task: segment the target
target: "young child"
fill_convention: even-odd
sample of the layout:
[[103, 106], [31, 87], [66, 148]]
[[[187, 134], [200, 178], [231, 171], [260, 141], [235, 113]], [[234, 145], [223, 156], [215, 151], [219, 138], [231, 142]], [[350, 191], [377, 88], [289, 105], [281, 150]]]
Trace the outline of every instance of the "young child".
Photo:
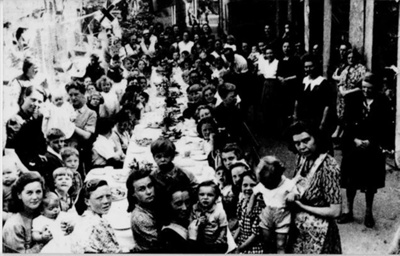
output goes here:
[[96, 140], [93, 144], [92, 153], [92, 167], [99, 167], [112, 166], [115, 168], [122, 168], [125, 155], [122, 150], [122, 148], [118, 149], [115, 143], [111, 138], [112, 133], [113, 123], [110, 118], [100, 118], [97, 122], [96, 130], [98, 133]]
[[79, 154], [78, 150], [72, 147], [66, 147], [61, 150], [61, 156], [63, 160], [64, 164], [64, 166], [68, 168], [72, 171], [73, 175], [72, 185], [69, 191], [69, 194], [72, 201], [74, 201], [77, 197], [79, 192], [83, 185], [82, 177], [79, 171]]
[[207, 117], [200, 120], [197, 126], [197, 131], [199, 135], [199, 137], [203, 139], [201, 143], [201, 147], [205, 154], [210, 154], [214, 149], [214, 139], [217, 126], [214, 120], [210, 117]]
[[[280, 160], [273, 156], [266, 156], [261, 159], [256, 171], [258, 176], [259, 182], [253, 189], [253, 194], [250, 200], [250, 204], [254, 205], [257, 195], [261, 194], [266, 207], [262, 211], [260, 218], [260, 225], [264, 238], [265, 252], [269, 252], [274, 246], [270, 244], [272, 238], [276, 233], [276, 252], [271, 253], [285, 253], [286, 242], [288, 237], [289, 230], [291, 219], [291, 214], [286, 206], [289, 201], [293, 202], [298, 196], [296, 185], [294, 181], [286, 178], [283, 174], [285, 168]], [[252, 208], [248, 207], [248, 212]]]
[[233, 196], [232, 187], [231, 181], [228, 174], [223, 166], [221, 166], [217, 168], [215, 172], [216, 172], [215, 176], [221, 192], [222, 202], [232, 200]]
[[69, 102], [65, 102], [65, 91], [57, 90], [52, 93], [52, 104], [46, 105], [47, 109], [43, 111], [43, 117], [42, 130], [44, 134], [47, 134], [50, 129], [55, 128], [60, 129], [65, 135], [66, 139], [70, 138], [73, 134], [75, 130], [75, 126], [74, 122], [76, 117], [75, 111]]
[[129, 133], [132, 126], [128, 113], [122, 112], [121, 111], [117, 114], [116, 118], [116, 122], [117, 122], [112, 131], [111, 139], [112, 139], [117, 147], [117, 151], [121, 150], [125, 155], [131, 138], [130, 133]]
[[138, 96], [138, 100], [137, 107], [140, 111], [142, 117], [143, 113], [151, 112], [150, 111], [152, 110], [149, 104], [148, 105], [149, 99], [149, 94], [148, 94], [145, 92], [141, 92]]
[[[32, 226], [32, 240], [43, 248], [45, 246], [49, 248], [40, 251], [46, 253], [64, 253], [68, 252], [67, 243], [67, 238], [64, 233], [61, 229], [61, 222], [65, 220], [65, 215], [61, 214], [60, 204], [60, 200], [56, 194], [52, 192], [47, 192], [43, 200], [42, 209], [41, 215], [33, 219]], [[51, 243], [51, 250], [50, 248]]]
[[107, 76], [103, 76], [96, 82], [98, 90], [100, 88], [101, 90], [101, 94], [104, 100], [104, 104], [100, 105], [99, 113], [100, 117], [112, 117], [119, 111], [120, 107], [119, 100], [117, 94], [113, 91], [111, 90], [113, 85], [113, 83]]
[[261, 235], [260, 220], [259, 216], [262, 210], [263, 206], [261, 201], [257, 200], [253, 203], [256, 204], [250, 206], [251, 210], [248, 212], [247, 210], [249, 205], [250, 199], [253, 193], [253, 189], [257, 183], [257, 178], [254, 172], [248, 171], [241, 175], [239, 183], [243, 196], [239, 202], [237, 206], [237, 215], [239, 226], [239, 228], [235, 235], [235, 239], [238, 245], [237, 249], [237, 253], [250, 254], [260, 254], [264, 253]]
[[251, 52], [249, 56], [248, 57], [248, 58], [253, 64], [257, 62], [258, 62], [259, 56], [260, 58], [260, 53], [258, 51], [257, 46], [252, 46]]
[[155, 161], [157, 165], [158, 169], [151, 174], [155, 177], [161, 188], [166, 189], [170, 184], [173, 181], [180, 183], [186, 186], [191, 186], [189, 187], [194, 188], [198, 185], [195, 177], [192, 173], [180, 168], [175, 166], [173, 162], [176, 152], [176, 148], [173, 142], [168, 139], [160, 137], [160, 138], [151, 143], [151, 152]]
[[61, 211], [66, 212], [70, 209], [71, 209], [73, 205], [73, 201], [72, 201], [70, 196], [68, 193], [70, 189], [72, 186], [73, 174], [72, 170], [66, 167], [62, 167], [55, 169], [53, 173], [54, 185], [54, 191], [58, 196], [60, 201], [60, 205]]
[[56, 128], [52, 128], [46, 133], [47, 151], [45, 154], [47, 160], [39, 171], [45, 180], [46, 186], [51, 190], [53, 190], [53, 171], [58, 168], [63, 166], [63, 162], [60, 153], [61, 149], [65, 146], [65, 135], [60, 129]]
[[8, 161], [4, 161], [3, 157], [2, 170], [3, 176], [2, 180], [3, 188], [3, 215], [2, 213], [3, 225], [5, 222], [11, 214], [8, 209], [9, 207], [10, 201], [12, 200], [11, 195], [11, 190], [12, 186], [18, 178], [20, 173], [17, 167], [14, 162]]
[[217, 203], [217, 200], [221, 194], [219, 187], [212, 181], [206, 181], [199, 184], [198, 189], [198, 202], [193, 207], [190, 219], [191, 222], [195, 222], [198, 227], [198, 233], [196, 243], [196, 248], [198, 248], [198, 253], [225, 253], [228, 247], [227, 240], [227, 234], [228, 220], [222, 205]]

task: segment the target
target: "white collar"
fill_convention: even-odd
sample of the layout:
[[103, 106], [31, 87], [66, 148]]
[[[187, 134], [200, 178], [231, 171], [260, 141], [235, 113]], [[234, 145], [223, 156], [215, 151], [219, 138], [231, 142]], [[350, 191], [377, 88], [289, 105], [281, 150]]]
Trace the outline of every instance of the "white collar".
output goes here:
[[61, 160], [62, 160], [62, 158], [60, 154], [54, 151], [54, 149], [53, 149], [49, 146], [48, 145], [47, 149], [49, 152], [55, 155]]
[[311, 92], [315, 87], [320, 85], [324, 79], [324, 77], [320, 76], [314, 79], [312, 79], [308, 76], [303, 79], [303, 84], [305, 84], [304, 90], [306, 90], [310, 85]]

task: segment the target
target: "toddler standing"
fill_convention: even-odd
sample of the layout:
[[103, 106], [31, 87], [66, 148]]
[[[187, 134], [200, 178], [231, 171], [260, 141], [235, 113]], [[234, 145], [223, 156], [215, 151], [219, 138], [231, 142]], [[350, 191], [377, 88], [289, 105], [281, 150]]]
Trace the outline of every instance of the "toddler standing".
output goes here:
[[69, 168], [63, 167], [61, 167], [54, 170], [53, 174], [55, 193], [58, 195], [60, 203], [61, 211], [66, 212], [70, 209], [72, 208], [73, 202], [71, 199], [70, 195], [68, 193], [71, 187], [72, 187], [73, 173]]
[[212, 181], [206, 181], [199, 184], [198, 189], [198, 202], [193, 207], [190, 219], [192, 223], [195, 222], [195, 225], [198, 226], [198, 233], [196, 243], [199, 253], [224, 253], [228, 250], [227, 237], [227, 233], [228, 221], [224, 210], [222, 204], [216, 203], [221, 193], [217, 184]]
[[273, 156], [266, 156], [261, 159], [259, 164], [257, 167], [257, 174], [260, 182], [253, 188], [253, 194], [250, 203], [254, 203], [256, 195], [261, 194], [266, 207], [262, 211], [260, 218], [260, 225], [264, 238], [265, 252], [271, 252], [271, 248], [275, 248], [275, 245], [271, 245], [270, 242], [275, 234], [276, 236], [276, 252], [271, 253], [285, 253], [286, 242], [288, 237], [289, 230], [291, 219], [291, 214], [287, 207], [286, 208], [287, 201], [294, 201], [298, 195], [294, 181], [286, 178], [283, 174], [285, 169], [281, 161]]

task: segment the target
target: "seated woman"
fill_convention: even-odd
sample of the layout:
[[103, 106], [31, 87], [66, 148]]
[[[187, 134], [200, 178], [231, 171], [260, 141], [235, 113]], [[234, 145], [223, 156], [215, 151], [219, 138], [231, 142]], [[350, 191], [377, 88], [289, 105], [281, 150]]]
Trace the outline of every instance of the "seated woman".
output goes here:
[[108, 213], [111, 207], [111, 192], [110, 188], [105, 180], [93, 179], [85, 182], [79, 194], [78, 200], [75, 205], [77, 213], [82, 217], [75, 224], [74, 232], [71, 234], [72, 252], [75, 253], [119, 253], [121, 250], [117, 240], [113, 229], [103, 215]]
[[13, 186], [12, 188], [11, 203], [9, 206], [9, 211], [15, 214], [8, 218], [2, 230], [3, 242], [3, 253], [39, 253], [40, 247], [33, 246], [32, 233], [32, 222], [34, 218], [40, 215], [41, 206], [45, 187], [43, 178], [36, 172], [29, 172], [21, 175]]
[[154, 253], [159, 251], [160, 246], [158, 237], [159, 223], [158, 219], [156, 215], [157, 209], [155, 186], [156, 182], [153, 176], [151, 176], [151, 170], [139, 169], [131, 171], [126, 183], [128, 194], [128, 203], [129, 203], [127, 211], [131, 213], [131, 227], [135, 244], [133, 251], [139, 253]]
[[188, 231], [190, 212], [191, 208], [190, 191], [190, 187], [186, 187], [181, 184], [177, 183], [172, 185], [168, 191], [168, 204], [166, 213], [168, 217], [167, 220], [167, 224], [162, 227], [160, 235], [160, 240], [162, 248], [162, 253], [194, 253], [193, 247], [193, 243], [188, 238]]
[[115, 168], [122, 168], [123, 162], [125, 155], [122, 151], [122, 149], [116, 150], [116, 146], [114, 142], [111, 138], [112, 133], [113, 123], [110, 119], [106, 118], [100, 118], [97, 123], [97, 128], [98, 136], [96, 140], [93, 145], [92, 152], [92, 163], [93, 167], [99, 167], [112, 166]]

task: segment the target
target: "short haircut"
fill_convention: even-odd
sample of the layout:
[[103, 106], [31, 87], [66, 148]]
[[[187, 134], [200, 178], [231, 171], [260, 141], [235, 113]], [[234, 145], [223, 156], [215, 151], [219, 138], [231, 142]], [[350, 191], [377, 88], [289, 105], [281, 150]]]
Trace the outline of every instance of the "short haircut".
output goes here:
[[296, 135], [300, 134], [304, 132], [309, 134], [310, 136], [314, 138], [316, 146], [316, 153], [324, 153], [328, 151], [330, 143], [329, 142], [329, 137], [321, 132], [316, 125], [313, 124], [308, 122], [298, 121], [297, 121], [290, 126], [286, 132], [286, 136], [289, 143], [289, 144], [288, 148], [293, 152], [298, 153], [293, 141], [293, 136]]
[[22, 69], [24, 74], [26, 74], [31, 66], [35, 65], [34, 62], [33, 62], [31, 57], [28, 57], [23, 60], [23, 64]]
[[151, 152], [153, 156], [160, 153], [163, 153], [168, 156], [175, 156], [176, 152], [176, 148], [173, 142], [168, 139], [161, 137], [151, 143]]
[[197, 128], [197, 131], [199, 135], [199, 137], [203, 138], [202, 130], [202, 126], [206, 124], [210, 124], [213, 130], [216, 131], [217, 129], [217, 125], [215, 121], [210, 117], [206, 117], [208, 118], [204, 118], [200, 120], [196, 128]]
[[311, 62], [315, 65], [317, 62], [314, 56], [310, 54], [305, 54], [302, 58], [302, 60], [303, 64], [307, 62]]
[[211, 180], [205, 181], [199, 184], [197, 188], [197, 196], [199, 192], [201, 187], [212, 187], [216, 195], [216, 197], [217, 199], [220, 195], [221, 197], [221, 191], [219, 187], [214, 181]]
[[107, 181], [98, 179], [94, 179], [90, 180], [87, 180], [83, 185], [80, 191], [76, 202], [75, 205], [76, 210], [79, 215], [82, 215], [88, 207], [86, 204], [85, 199], [91, 198], [90, 197], [91, 193], [95, 191], [100, 187], [104, 186], [108, 186], [108, 185]]
[[251, 171], [250, 167], [246, 163], [239, 161], [240, 162], [236, 162], [230, 166], [230, 171], [231, 171], [235, 168], [239, 167], [243, 167], [246, 171]]
[[25, 89], [24, 96], [27, 97], [28, 97], [35, 91], [39, 93], [43, 96], [43, 100], [46, 100], [47, 96], [44, 91], [40, 88], [36, 86], [29, 86]]
[[244, 177], [248, 176], [249, 177], [257, 183], [258, 181], [257, 177], [255, 173], [256, 172], [249, 170], [251, 171], [247, 171], [241, 174], [240, 177], [238, 184], [238, 188], [239, 187], [241, 188], [243, 183]]
[[77, 156], [79, 159], [79, 152], [76, 148], [72, 147], [66, 147], [60, 150], [62, 151], [60, 153], [63, 160], [64, 161], [71, 156]]
[[223, 153], [234, 152], [234, 153], [238, 159], [242, 159], [243, 158], [242, 153], [242, 151], [236, 143], [228, 143], [228, 145], [227, 143], [223, 149], [222, 149], [221, 153]]
[[73, 89], [75, 89], [79, 91], [80, 93], [85, 94], [86, 90], [85, 85], [78, 82], [72, 81], [68, 83], [65, 86], [66, 91], [68, 92]]
[[60, 202], [60, 198], [59, 197], [56, 193], [52, 192], [48, 191], [50, 192], [46, 192], [43, 198], [43, 204], [43, 208], [47, 207], [52, 201]]
[[259, 173], [260, 181], [264, 175], [268, 172], [270, 173], [272, 172], [277, 175], [281, 175], [283, 174], [285, 170], [285, 166], [284, 165], [279, 159], [274, 156], [265, 156], [261, 158], [259, 163], [257, 167]]
[[195, 116], [196, 121], [200, 120], [200, 119], [199, 115], [201, 110], [208, 109], [212, 115], [213, 111], [212, 107], [211, 107], [208, 105], [201, 105], [199, 106], [198, 106], [195, 112], [194, 118]]
[[72, 179], [74, 175], [73, 174], [72, 170], [66, 167], [60, 167], [56, 169], [53, 172], [53, 179], [55, 180], [57, 177], [62, 176], [68, 176]]
[[56, 128], [52, 128], [47, 131], [46, 136], [47, 141], [50, 141], [65, 137], [65, 135], [60, 129]]
[[145, 102], [148, 102], [149, 100], [149, 94], [145, 92], [141, 92], [139, 95], [143, 97], [145, 100]]
[[202, 91], [202, 86], [199, 84], [195, 84], [191, 85], [189, 88], [188, 86], [187, 92], [190, 93], [195, 92]]
[[226, 82], [222, 84], [218, 87], [218, 92], [221, 98], [224, 99], [225, 99], [230, 92], [236, 92], [236, 87], [235, 85], [231, 83], [226, 83]]
[[115, 119], [116, 123], [120, 124], [126, 122], [130, 122], [130, 118], [129, 114], [124, 111], [119, 111], [116, 115]]
[[104, 82], [106, 83], [110, 83], [112, 85], [113, 83], [111, 79], [105, 75], [101, 76], [96, 82], [96, 86], [97, 90], [101, 90], [101, 86]]
[[216, 92], [216, 87], [213, 85], [209, 85], [205, 86], [202, 90], [203, 96], [205, 92], [209, 90], [213, 91], [211, 92], [215, 94]]
[[113, 127], [114, 127], [114, 122], [109, 118], [99, 118], [97, 121], [96, 128], [96, 132], [101, 135], [105, 135], [111, 132]]

